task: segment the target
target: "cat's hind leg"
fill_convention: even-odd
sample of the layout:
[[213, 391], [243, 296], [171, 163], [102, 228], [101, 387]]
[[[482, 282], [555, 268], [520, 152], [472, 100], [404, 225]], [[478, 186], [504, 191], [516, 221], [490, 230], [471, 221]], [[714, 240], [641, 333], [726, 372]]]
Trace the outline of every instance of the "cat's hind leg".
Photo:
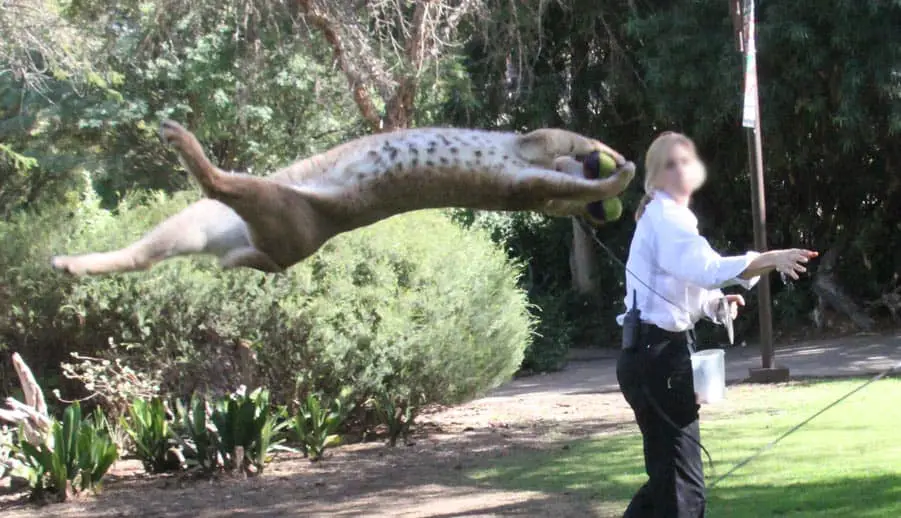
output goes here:
[[77, 275], [92, 275], [146, 270], [158, 262], [176, 256], [205, 253], [225, 257], [234, 250], [251, 247], [243, 220], [226, 206], [213, 200], [200, 200], [165, 220], [139, 240], [119, 250], [97, 253], [52, 257], [51, 264], [54, 269]]
[[[176, 151], [182, 163], [198, 182], [206, 196], [228, 206], [238, 214], [247, 226], [252, 248], [267, 256], [266, 264], [270, 263], [282, 269], [289, 267], [315, 252], [323, 242], [335, 233], [321, 215], [318, 207], [325, 202], [311, 192], [303, 191], [298, 187], [263, 178], [240, 174], [229, 174], [217, 168], [208, 160], [195, 136], [177, 123], [168, 120], [161, 123], [160, 137]], [[259, 265], [259, 255], [238, 255], [224, 265], [249, 261]]]

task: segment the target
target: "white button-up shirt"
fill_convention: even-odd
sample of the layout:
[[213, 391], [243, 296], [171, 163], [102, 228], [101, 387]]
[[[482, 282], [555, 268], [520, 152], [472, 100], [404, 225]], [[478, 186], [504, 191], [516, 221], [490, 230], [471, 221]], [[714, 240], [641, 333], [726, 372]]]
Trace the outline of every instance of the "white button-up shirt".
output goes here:
[[[641, 313], [641, 320], [666, 330], [676, 332], [692, 329], [697, 321], [704, 317], [716, 320], [711, 310], [710, 300], [724, 297], [720, 288], [738, 284], [749, 290], [760, 278], [745, 280], [737, 278], [759, 254], [752, 251], [740, 256], [723, 257], [713, 250], [707, 240], [698, 233], [698, 219], [689, 208], [679, 205], [665, 193], [657, 192], [638, 222], [631, 244], [627, 263], [625, 304], [630, 309], [633, 303], [633, 289], [637, 294], [637, 305]], [[622, 326], [624, 314], [616, 319]], [[645, 284], [637, 281], [636, 276]]]

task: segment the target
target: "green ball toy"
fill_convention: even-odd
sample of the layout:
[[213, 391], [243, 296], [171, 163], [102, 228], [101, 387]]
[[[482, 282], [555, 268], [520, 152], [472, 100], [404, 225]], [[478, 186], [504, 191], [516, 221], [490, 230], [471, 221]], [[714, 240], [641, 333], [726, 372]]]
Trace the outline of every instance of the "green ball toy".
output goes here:
[[614, 159], [609, 155], [605, 153], [598, 153], [598, 167], [599, 177], [605, 178], [613, 174], [616, 169], [616, 163]]
[[[612, 222], [617, 220], [622, 216], [623, 210], [622, 202], [619, 197], [614, 197], [609, 199], [589, 204], [586, 208], [588, 213], [596, 225]], [[584, 174], [588, 179], [605, 178], [611, 176], [617, 169], [616, 163], [612, 156], [605, 153], [597, 152], [593, 152], [584, 160]]]
[[604, 221], [608, 222], [619, 220], [623, 213], [623, 204], [619, 197], [615, 197], [613, 198], [601, 201], [604, 212]]

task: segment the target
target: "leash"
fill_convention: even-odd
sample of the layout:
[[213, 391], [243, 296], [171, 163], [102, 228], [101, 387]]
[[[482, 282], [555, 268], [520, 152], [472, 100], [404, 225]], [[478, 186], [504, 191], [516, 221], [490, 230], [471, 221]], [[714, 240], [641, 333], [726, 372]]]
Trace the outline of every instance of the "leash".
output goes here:
[[735, 465], [727, 472], [713, 481], [707, 488], [713, 488], [740, 469], [768, 451], [781, 441], [799, 430], [817, 417], [836, 406], [858, 392], [862, 390], [871, 384], [891, 374], [895, 371], [901, 369], [901, 361], [897, 364], [892, 366], [840, 397], [803, 421], [793, 427], [754, 453]]
[[[728, 471], [714, 480], [707, 487], [712, 489], [742, 468], [773, 448], [780, 442], [789, 436], [795, 433], [819, 416], [838, 405], [863, 389], [901, 369], [901, 361], [885, 370], [843, 395], [793, 427], [766, 445], [736, 464]], [[578, 219], [580, 225], [609, 256], [613, 260], [641, 284], [662, 299], [681, 311], [686, 311], [657, 292], [629, 270], [625, 263], [601, 240], [597, 236], [595, 232], [580, 216]], [[676, 426], [668, 418], [653, 398], [649, 398], [656, 411], [661, 414], [671, 425]], [[707, 456], [712, 468], [713, 463], [709, 453], [699, 442], [695, 441], [702, 449]], [[780, 271], [780, 278], [790, 289], [792, 285]]]

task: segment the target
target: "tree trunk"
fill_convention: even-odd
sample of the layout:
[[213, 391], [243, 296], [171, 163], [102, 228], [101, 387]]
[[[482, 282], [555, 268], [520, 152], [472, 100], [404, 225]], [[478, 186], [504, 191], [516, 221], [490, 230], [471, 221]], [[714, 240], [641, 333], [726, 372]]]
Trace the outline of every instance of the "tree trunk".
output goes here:
[[570, 265], [572, 284], [574, 290], [582, 294], [588, 294], [596, 292], [599, 288], [597, 281], [597, 260], [595, 252], [594, 242], [576, 218], [571, 218], [573, 230], [573, 239], [570, 254]]
[[847, 243], [847, 234], [842, 237], [838, 239], [835, 245], [825, 253], [813, 281], [813, 290], [818, 297], [820, 309], [827, 306], [832, 308], [850, 319], [860, 330], [869, 331], [874, 327], [875, 323], [842, 289], [834, 277], [834, 267]]
[[[591, 92], [585, 74], [589, 66], [588, 59], [590, 42], [584, 37], [575, 36], [572, 40], [572, 93], [569, 102], [572, 119], [572, 126], [575, 131], [587, 131], [590, 121], [590, 98]], [[600, 288], [597, 281], [597, 261], [594, 242], [576, 218], [572, 218], [573, 236], [570, 254], [570, 265], [572, 284], [573, 289], [579, 293], [584, 294], [596, 293]]]

